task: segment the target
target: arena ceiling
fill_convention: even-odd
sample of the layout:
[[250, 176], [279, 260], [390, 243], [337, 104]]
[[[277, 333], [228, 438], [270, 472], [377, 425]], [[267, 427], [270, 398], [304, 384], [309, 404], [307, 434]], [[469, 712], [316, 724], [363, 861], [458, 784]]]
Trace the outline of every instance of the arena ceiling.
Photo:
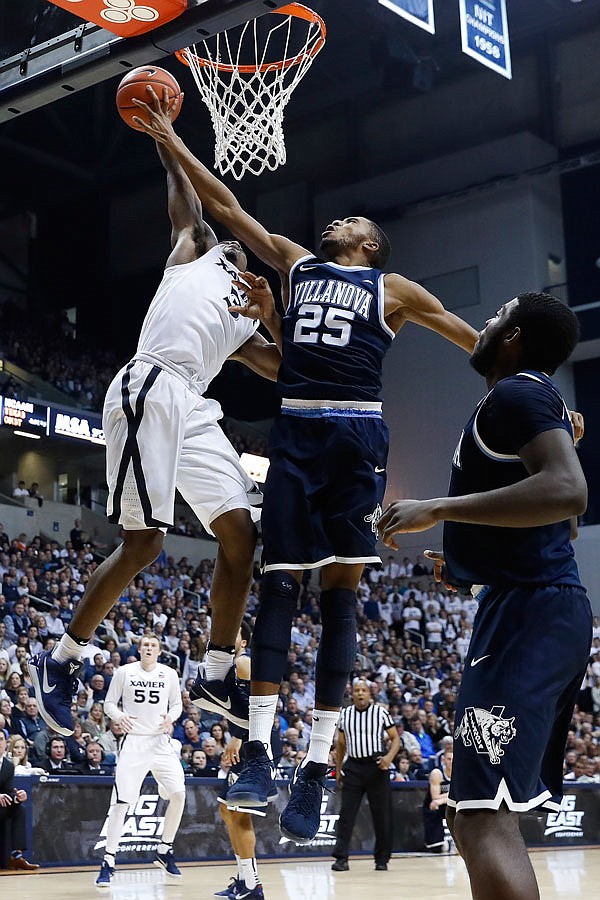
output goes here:
[[[286, 128], [299, 142], [305, 125], [336, 116], [342, 108], [349, 110], [349, 118], [385, 105], [390, 99], [415, 98], [463, 82], [482, 67], [461, 52], [457, 0], [435, 0], [436, 32], [433, 36], [407, 23], [373, 0], [313, 0], [312, 5], [325, 19], [328, 27], [328, 43], [290, 102], [286, 116]], [[92, 190], [123, 192], [142, 183], [158, 166], [152, 146], [124, 128], [113, 107], [116, 79], [112, 79], [0, 125], [0, 147], [5, 161], [0, 174], [0, 216]], [[568, 36], [588, 32], [600, 25], [600, 0], [507, 0], [514, 72], [517, 76], [523, 55], [534, 53], [541, 78], [537, 114], [534, 121], [522, 123], [551, 141], [555, 130], [552, 98], [559, 87], [555, 83], [554, 50]], [[81, 21], [42, 0], [16, 5], [14, 0], [0, 0], [0, 46], [5, 57], [71, 28]], [[165, 65], [180, 77], [186, 91], [185, 112], [178, 127], [195, 152], [209, 159], [212, 154], [212, 136], [206, 111], [195, 94], [191, 78], [173, 58]], [[466, 136], [458, 131], [440, 135], [439, 146], [428, 146], [431, 154], [462, 145]], [[292, 156], [285, 168], [271, 178], [270, 184], [292, 183], [300, 178]], [[345, 160], [334, 174], [329, 170], [325, 177], [344, 183], [358, 174]], [[492, 126], [482, 123], [491, 138], [501, 135], [504, 125], [500, 114]], [[414, 148], [415, 158], [421, 157], [422, 147]], [[600, 140], [600, 115], [595, 136]], [[489, 72], [490, 80], [501, 77]], [[324, 173], [314, 172], [315, 181]]]

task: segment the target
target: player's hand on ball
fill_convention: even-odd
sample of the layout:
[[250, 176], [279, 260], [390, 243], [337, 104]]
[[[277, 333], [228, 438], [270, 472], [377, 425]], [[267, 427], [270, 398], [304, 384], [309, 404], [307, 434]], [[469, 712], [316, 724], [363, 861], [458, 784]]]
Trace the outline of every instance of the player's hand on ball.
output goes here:
[[130, 101], [137, 106], [147, 114], [147, 120], [137, 116], [132, 117], [132, 121], [139, 127], [160, 143], [167, 144], [177, 139], [171, 121], [175, 115], [183, 98], [183, 94], [173, 99], [169, 107], [168, 91], [164, 89], [162, 100], [158, 95], [149, 84], [147, 88], [148, 96], [148, 103], [134, 98]]
[[135, 721], [138, 717], [131, 715], [124, 715], [119, 721], [124, 733], [126, 734], [131, 732], [134, 726]]
[[378, 537], [391, 549], [399, 549], [393, 539], [394, 534], [418, 532], [426, 530], [437, 524], [439, 520], [435, 511], [437, 501], [433, 500], [422, 501], [412, 500], [399, 500], [390, 504], [382, 515], [377, 524]]
[[248, 302], [245, 307], [234, 306], [229, 308], [229, 312], [236, 312], [245, 317], [256, 320], [272, 318], [275, 311], [275, 301], [267, 279], [262, 276], [257, 276], [250, 272], [242, 272], [239, 280], [234, 279], [232, 283], [247, 296]]

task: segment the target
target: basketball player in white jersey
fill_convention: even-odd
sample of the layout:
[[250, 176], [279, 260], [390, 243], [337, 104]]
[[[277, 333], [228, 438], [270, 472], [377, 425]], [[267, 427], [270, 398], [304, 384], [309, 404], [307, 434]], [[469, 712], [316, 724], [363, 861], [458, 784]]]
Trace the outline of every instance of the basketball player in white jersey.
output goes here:
[[218, 403], [202, 395], [227, 359], [239, 360], [264, 377], [276, 379], [280, 358], [278, 349], [256, 333], [256, 323], [229, 309], [246, 303], [233, 281], [247, 268], [246, 257], [238, 241], [220, 243], [202, 217], [202, 206], [182, 168], [161, 144], [156, 146], [167, 175], [169, 213], [172, 224], [172, 248], [162, 280], [144, 321], [135, 356], [116, 376], [106, 394], [103, 417], [106, 442], [109, 519], [123, 527], [124, 542], [93, 574], [66, 633], [53, 651], [36, 655], [29, 663], [41, 715], [52, 729], [65, 736], [74, 733], [70, 705], [83, 648], [131, 579], [158, 556], [163, 544], [163, 534], [173, 522], [175, 491], [177, 487], [207, 531], [218, 539], [219, 545], [211, 588], [212, 640], [206, 657], [206, 684], [223, 699], [230, 720], [242, 727], [248, 726], [247, 701], [236, 688], [233, 668], [234, 646], [251, 578], [256, 535], [254, 521], [258, 516], [247, 496], [256, 487], [241, 467], [238, 456], [218, 424], [222, 414]]
[[182, 713], [182, 703], [178, 678], [175, 670], [157, 662], [162, 648], [157, 635], [149, 634], [142, 638], [140, 645], [140, 661], [119, 667], [113, 677], [106, 697], [104, 709], [111, 720], [119, 723], [124, 733], [119, 751], [107, 828], [106, 852], [96, 882], [97, 887], [109, 887], [115, 868], [115, 858], [128, 807], [138, 800], [143, 780], [150, 771], [158, 783], [160, 795], [169, 802], [164, 821], [162, 839], [153, 862], [164, 869], [171, 877], [182, 877], [174, 860], [172, 846], [183, 812], [185, 800], [185, 788], [184, 775], [178, 754], [171, 742], [170, 735], [174, 723]]

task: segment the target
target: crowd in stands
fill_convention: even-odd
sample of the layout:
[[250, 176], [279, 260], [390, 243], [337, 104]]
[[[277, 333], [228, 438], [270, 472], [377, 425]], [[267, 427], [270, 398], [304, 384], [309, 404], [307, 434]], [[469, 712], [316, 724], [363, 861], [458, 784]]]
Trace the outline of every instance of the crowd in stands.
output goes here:
[[[75, 339], [68, 320], [49, 315], [39, 322], [34, 343], [26, 337], [30, 331], [29, 315], [12, 304], [7, 303], [0, 307], [1, 348], [5, 358], [42, 379], [73, 398], [74, 404], [90, 410], [100, 410], [109, 384], [120, 365], [112, 352], [90, 349]], [[19, 392], [14, 379], [9, 378], [0, 390], [5, 396], [19, 397]]]
[[[66, 318], [49, 315], [39, 323], [34, 343], [25, 337], [29, 332], [30, 323], [26, 314], [13, 304], [6, 303], [0, 307], [0, 355], [50, 384], [72, 398], [73, 404], [100, 413], [108, 386], [123, 362], [118, 360], [114, 353], [92, 349], [81, 344], [74, 336], [71, 326]], [[222, 427], [238, 454], [245, 452], [266, 456], [266, 440], [258, 433], [251, 435], [242, 433], [225, 420]], [[24, 400], [28, 392], [22, 389], [11, 375], [0, 381], [0, 396]], [[190, 535], [196, 537], [193, 524], [189, 522]]]
[[[163, 645], [162, 662], [178, 669], [185, 708], [173, 734], [181, 744], [181, 763], [190, 777], [226, 777], [220, 755], [230, 739], [227, 722], [192, 705], [187, 694], [202, 662], [210, 631], [210, 597], [214, 560], [205, 558], [198, 566], [162, 555], [129, 585], [97, 631], [95, 642], [87, 648], [80, 690], [73, 704], [76, 734], [66, 740], [49, 733], [39, 714], [27, 668], [27, 658], [42, 648], [52, 647], [72, 619], [73, 609], [97, 563], [89, 546], [60, 545], [37, 537], [9, 539], [0, 524], [0, 727], [10, 740], [10, 752], [20, 772], [56, 771], [106, 775], [112, 773], [120, 732], [119, 725], [106, 719], [102, 704], [116, 668], [137, 658], [137, 644], [148, 629], [158, 635]], [[437, 756], [452, 739], [456, 699], [477, 605], [472, 597], [440, 590], [421, 558], [399, 560], [390, 556], [383, 567], [366, 569], [357, 592], [359, 635], [353, 678], [365, 678], [375, 701], [388, 707], [401, 736], [402, 748], [389, 774], [394, 781], [425, 779]], [[304, 756], [311, 732], [316, 654], [320, 629], [319, 588], [307, 574], [292, 631], [289, 657], [271, 740], [280, 777], [289, 777]], [[600, 782], [600, 619], [596, 616], [589, 664], [570, 729], [565, 756], [565, 779], [578, 782]], [[260, 577], [257, 571], [249, 595], [247, 617], [253, 619], [260, 597]]]

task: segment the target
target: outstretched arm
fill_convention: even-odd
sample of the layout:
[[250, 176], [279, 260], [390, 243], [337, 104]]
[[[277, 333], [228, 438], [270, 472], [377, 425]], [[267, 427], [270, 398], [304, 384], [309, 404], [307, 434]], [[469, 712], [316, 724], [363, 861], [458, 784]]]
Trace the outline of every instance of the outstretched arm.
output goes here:
[[420, 285], [396, 273], [385, 275], [385, 316], [387, 324], [396, 332], [408, 321], [431, 329], [471, 354], [479, 333], [457, 316], [447, 310], [437, 298]]
[[[218, 242], [208, 223], [204, 222], [201, 202], [184, 170], [167, 147], [157, 141], [156, 148], [162, 164], [167, 173], [168, 211], [172, 226], [171, 242], [172, 250], [167, 262], [167, 267], [189, 262], [196, 258], [199, 252], [205, 252]], [[169, 119], [175, 108], [170, 109], [170, 103], [166, 87], [161, 101], [157, 98], [162, 114]]]
[[276, 381], [281, 361], [281, 356], [276, 344], [267, 342], [262, 335], [256, 333], [228, 358], [243, 363], [254, 372], [270, 380]]
[[[207, 211], [214, 219], [222, 224], [261, 259], [279, 272], [287, 274], [292, 264], [308, 252], [283, 236], [270, 234], [261, 224], [243, 210], [233, 193], [194, 156], [179, 136], [174, 132], [170, 118], [152, 88], [148, 86], [149, 102], [133, 101], [147, 114], [148, 122], [136, 116], [134, 121], [148, 134], [165, 147], [184, 170]], [[177, 101], [172, 105], [176, 108]]]
[[530, 476], [521, 481], [498, 489], [466, 495], [420, 501], [412, 500], [396, 501], [389, 505], [378, 523], [378, 531], [386, 546], [397, 549], [393, 538], [395, 534], [425, 531], [441, 521], [447, 521], [515, 528], [540, 526], [566, 520], [585, 511], [587, 503], [587, 485], [570, 434], [563, 429], [556, 428], [539, 434], [519, 450], [519, 455]]

